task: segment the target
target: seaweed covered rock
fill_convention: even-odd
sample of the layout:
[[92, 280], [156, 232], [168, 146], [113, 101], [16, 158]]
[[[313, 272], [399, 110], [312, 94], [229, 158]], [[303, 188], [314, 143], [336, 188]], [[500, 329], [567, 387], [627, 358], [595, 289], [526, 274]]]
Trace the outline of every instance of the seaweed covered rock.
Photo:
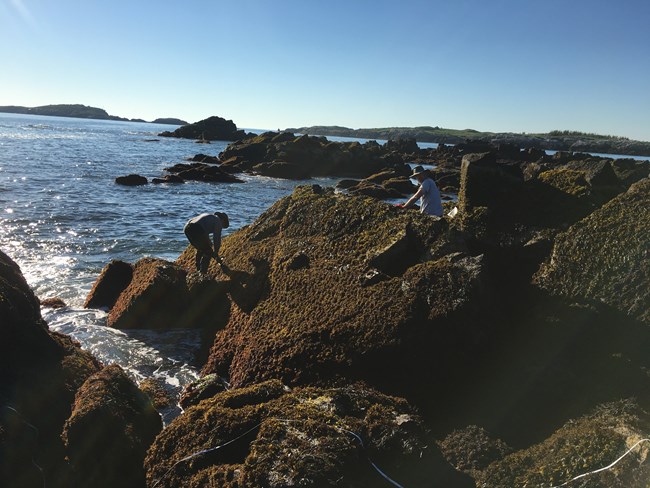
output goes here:
[[100, 368], [95, 358], [80, 349], [79, 345], [66, 336], [49, 331], [40, 313], [39, 301], [27, 284], [18, 266], [5, 254], [0, 251], [0, 480], [7, 486], [43, 486], [43, 479], [53, 480], [47, 485], [58, 487], [69, 486], [68, 470], [64, 458], [63, 446], [60, 436], [65, 420], [69, 415], [75, 392], [88, 377]]
[[142, 258], [133, 267], [133, 276], [127, 287], [122, 291], [108, 315], [107, 325], [116, 328], [124, 329], [133, 328], [166, 328], [173, 327], [177, 319], [185, 308], [188, 297], [181, 292], [185, 290], [186, 276], [185, 271], [170, 263], [163, 260], [152, 258]]
[[185, 125], [171, 132], [165, 131], [158, 136], [182, 138], [197, 139], [208, 141], [214, 140], [227, 141], [234, 141], [246, 137], [246, 133], [242, 130], [238, 130], [233, 121], [216, 116], [213, 116], [192, 124]]
[[146, 451], [162, 428], [162, 422], [147, 395], [140, 391], [119, 366], [112, 364], [87, 379], [77, 393], [72, 414], [65, 424], [63, 435], [67, 455], [72, 465], [79, 486], [108, 487], [120, 486], [137, 488], [144, 486], [144, 474], [143, 463]]
[[389, 476], [397, 482], [412, 487], [444, 486], [452, 488], [473, 486], [471, 480], [452, 469], [429, 440], [425, 425], [406, 400], [381, 394], [360, 384], [333, 389], [305, 388], [290, 390], [277, 380], [221, 393], [188, 409], [160, 434], [150, 449], [145, 462], [148, 486], [185, 487], [220, 486], [224, 487], [305, 486], [359, 488], [387, 483], [383, 476]]
[[[481, 486], [488, 488], [498, 488], [506, 486], [570, 486], [588, 486], [592, 488], [645, 488], [650, 477], [650, 463], [647, 458], [650, 451], [649, 442], [638, 442], [650, 436], [650, 415], [629, 400], [601, 406], [592, 414], [570, 421], [542, 443], [514, 453], [490, 465], [477, 479]], [[612, 464], [632, 448], [630, 453], [609, 469], [601, 470]], [[575, 478], [579, 478], [575, 483], [568, 483]]]
[[571, 298], [580, 298], [604, 303], [645, 323], [650, 325], [650, 179], [645, 179], [633, 185], [626, 193], [622, 194], [557, 236], [550, 259], [536, 275], [536, 282], [551, 293]]
[[[462, 254], [461, 245], [449, 239], [445, 220], [394, 207], [368, 198], [341, 195], [315, 187], [299, 187], [292, 195], [277, 202], [253, 224], [225, 238], [221, 251], [228, 268], [210, 270], [218, 280], [230, 279], [229, 296], [232, 302], [227, 326], [217, 333], [204, 373], [218, 373], [237, 387], [276, 377], [292, 385], [331, 382], [341, 378], [366, 380], [374, 385], [386, 385], [390, 391], [418, 390], [421, 375], [429, 375], [433, 385], [446, 382], [451, 374], [461, 374], [473, 349], [490, 329], [490, 291], [481, 258]], [[189, 248], [177, 260], [185, 268], [193, 266], [193, 250]]]

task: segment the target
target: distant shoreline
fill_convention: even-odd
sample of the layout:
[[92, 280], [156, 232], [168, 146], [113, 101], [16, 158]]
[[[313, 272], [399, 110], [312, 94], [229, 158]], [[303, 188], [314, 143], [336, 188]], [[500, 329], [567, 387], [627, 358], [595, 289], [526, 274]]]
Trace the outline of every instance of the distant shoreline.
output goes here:
[[482, 132], [471, 129], [460, 130], [435, 127], [404, 127], [353, 129], [339, 126], [309, 126], [311, 127], [287, 128], [285, 131], [304, 134], [326, 136], [347, 137], [376, 140], [393, 140], [403, 138], [409, 138], [422, 142], [455, 145], [469, 140], [487, 142], [494, 144], [512, 144], [521, 148], [535, 148], [544, 150], [591, 153], [616, 154], [630, 156], [650, 156], [650, 142], [631, 140], [627, 138], [584, 133], [575, 131], [553, 131], [549, 133], [532, 134], [502, 133]]
[[[78, 104], [62, 104], [58, 105], [48, 105], [35, 107], [13, 106], [0, 106], [0, 113], [7, 113], [27, 115], [33, 115], [63, 117], [77, 118], [99, 120], [110, 120], [130, 122], [149, 122], [142, 119], [131, 119], [109, 115], [104, 109]], [[186, 121], [175, 118], [159, 118], [149, 123], [172, 125], [188, 125]]]

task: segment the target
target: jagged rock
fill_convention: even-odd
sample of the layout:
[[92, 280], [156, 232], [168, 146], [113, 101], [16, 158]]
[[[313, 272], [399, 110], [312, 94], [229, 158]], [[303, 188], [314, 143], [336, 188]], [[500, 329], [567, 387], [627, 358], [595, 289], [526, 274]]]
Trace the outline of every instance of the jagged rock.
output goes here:
[[132, 265], [120, 260], [112, 260], [109, 264], [105, 266], [100, 275], [95, 282], [86, 299], [84, 304], [84, 308], [104, 308], [110, 310], [116, 302], [119, 296], [127, 287], [130, 283], [133, 277], [133, 269]]
[[604, 303], [645, 323], [650, 325], [650, 249], [649, 245], [650, 227], [650, 179], [645, 179], [635, 184], [625, 193], [612, 200], [556, 237], [550, 261], [545, 264], [536, 276], [536, 281], [549, 292], [571, 298], [577, 297]]
[[143, 461], [148, 448], [162, 428], [162, 422], [147, 395], [140, 391], [119, 366], [110, 365], [88, 378], [77, 393], [72, 414], [66, 422], [63, 435], [67, 456], [72, 465], [79, 486], [141, 488], [144, 484]]
[[120, 185], [129, 186], [140, 186], [148, 184], [147, 178], [143, 176], [135, 174], [131, 174], [126, 176], [122, 176], [115, 178], [115, 183]]
[[247, 134], [243, 131], [238, 129], [232, 120], [227, 120], [217, 116], [213, 116], [192, 124], [185, 125], [171, 132], [167, 131], [158, 134], [159, 136], [195, 139], [206, 141], [216, 140], [227, 141], [235, 141], [244, 138]]
[[224, 392], [189, 408], [160, 434], [149, 451], [145, 464], [148, 484], [172, 487], [212, 485], [244, 488], [267, 486], [306, 486], [358, 488], [388, 483], [383, 476], [389, 476], [401, 485], [415, 487], [443, 486], [452, 488], [474, 486], [470, 479], [455, 471], [444, 460], [435, 446], [429, 443], [426, 429], [421, 419], [405, 400], [383, 395], [362, 385], [345, 386], [334, 389], [303, 388], [290, 391], [278, 381], [270, 381], [249, 387]]

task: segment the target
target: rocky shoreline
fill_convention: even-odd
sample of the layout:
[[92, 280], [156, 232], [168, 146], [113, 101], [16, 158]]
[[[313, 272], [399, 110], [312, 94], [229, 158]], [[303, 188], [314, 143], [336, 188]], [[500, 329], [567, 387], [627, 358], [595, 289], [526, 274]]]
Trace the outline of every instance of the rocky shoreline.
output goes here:
[[[0, 253], [0, 401], [0, 477], [20, 486], [47, 486], [222, 487], [331, 486], [354, 488], [383, 485], [466, 487], [555, 486], [609, 464], [650, 434], [650, 358], [650, 268], [650, 163], [562, 153], [550, 157], [541, 150], [474, 143], [423, 151], [404, 141], [398, 145], [329, 143], [321, 138], [271, 132], [235, 142], [208, 164], [232, 174], [242, 171], [266, 172], [277, 161], [291, 166], [287, 175], [351, 174], [370, 189], [402, 177], [403, 168], [414, 161], [436, 165], [435, 178], [457, 193], [456, 216], [432, 217], [395, 207], [368, 193], [303, 185], [265, 211], [254, 223], [224, 238], [221, 251], [226, 267], [212, 265], [206, 278], [194, 273], [194, 250], [188, 247], [174, 263], [149, 257], [135, 263], [109, 262], [87, 298], [86, 306], [109, 308], [108, 326], [121, 328], [150, 323], [159, 327], [200, 329], [202, 377], [182, 398], [184, 412], [163, 429], [150, 399], [116, 366], [103, 366], [67, 337], [50, 332], [40, 315], [39, 303], [10, 257]], [[589, 476], [589, 487], [642, 488], [650, 477], [649, 444], [641, 443], [615, 467]], [[38, 458], [42, 476], [31, 464]], [[37, 443], [29, 426], [39, 429]]]

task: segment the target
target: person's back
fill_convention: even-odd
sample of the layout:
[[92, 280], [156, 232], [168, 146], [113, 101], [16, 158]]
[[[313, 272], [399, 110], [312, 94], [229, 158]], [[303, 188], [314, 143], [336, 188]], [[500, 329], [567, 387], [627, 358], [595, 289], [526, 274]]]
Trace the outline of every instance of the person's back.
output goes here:
[[428, 174], [421, 184], [423, 192], [421, 199], [421, 204], [420, 211], [425, 214], [437, 216], [441, 217], [443, 214], [443, 209], [439, 189], [431, 177]]
[[199, 224], [206, 233], [211, 234], [221, 230], [223, 226], [221, 219], [217, 215], [209, 213], [204, 213], [191, 218], [186, 224]]

